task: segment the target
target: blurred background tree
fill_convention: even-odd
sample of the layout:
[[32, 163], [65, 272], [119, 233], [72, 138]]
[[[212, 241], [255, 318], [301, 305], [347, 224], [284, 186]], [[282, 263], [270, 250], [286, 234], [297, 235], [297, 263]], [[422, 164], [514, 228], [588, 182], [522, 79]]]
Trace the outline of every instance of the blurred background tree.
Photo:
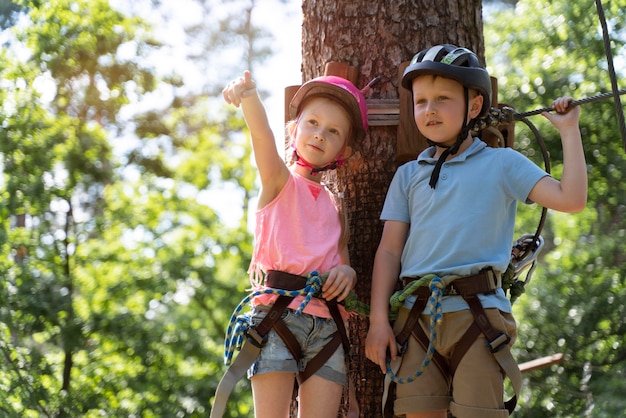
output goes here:
[[[626, 161], [613, 100], [609, 99], [583, 105], [580, 122], [589, 174], [589, 196], [587, 209], [580, 214], [570, 215], [550, 212], [543, 234], [546, 244], [537, 270], [526, 292], [514, 306], [519, 327], [517, 357], [519, 361], [526, 361], [560, 352], [565, 356], [560, 364], [527, 373], [525, 391], [515, 417], [620, 417], [626, 409], [626, 401], [621, 394], [626, 393], [626, 283], [626, 268], [624, 248], [626, 194], [624, 178]], [[548, 106], [554, 98], [565, 94], [580, 99], [611, 91], [599, 19], [594, 2], [521, 0], [513, 7], [506, 7], [488, 16], [485, 22], [485, 43], [490, 73], [499, 79], [500, 102], [512, 104], [521, 112]], [[626, 1], [603, 2], [612, 41], [612, 51], [620, 80], [624, 81], [624, 26], [626, 22]], [[548, 145], [554, 174], [560, 177], [562, 157], [560, 141], [556, 131], [540, 116], [532, 117]], [[541, 163], [534, 138], [528, 131], [519, 128], [515, 138], [519, 149]], [[526, 208], [520, 226], [533, 218], [532, 212], [539, 213], [537, 208]]]
[[[138, 17], [151, 7], [164, 7], [166, 2], [135, 2], [113, 8], [107, 0], [54, 0], [42, 2], [24, 0], [2, 8], [7, 34], [0, 61], [1, 99], [0, 149], [2, 177], [0, 181], [0, 347], [5, 361], [0, 362], [0, 415], [9, 417], [84, 416], [200, 417], [208, 415], [208, 405], [222, 370], [222, 341], [225, 324], [248, 284], [245, 275], [252, 247], [247, 221], [248, 205], [257, 192], [243, 120], [233, 111], [227, 112], [214, 102], [215, 93], [237, 72], [261, 62], [268, 48], [255, 45], [267, 35], [250, 23], [250, 14], [241, 14], [242, 6], [251, 11], [255, 1], [240, 4], [219, 19], [210, 16], [213, 9], [226, 10], [217, 2], [197, 2], [203, 25], [187, 28], [204, 36], [205, 50], [195, 52], [205, 68], [221, 67], [212, 59], [231, 42], [248, 45], [246, 62], [195, 87], [185, 83], [177, 73], [162, 74], [151, 59], [154, 53], [174, 47], [163, 42], [148, 21]], [[241, 206], [228, 208], [241, 219], [228, 225], [219, 219], [212, 201], [223, 189], [236, 195]], [[248, 389], [233, 394], [229, 416], [249, 416], [251, 403]]]

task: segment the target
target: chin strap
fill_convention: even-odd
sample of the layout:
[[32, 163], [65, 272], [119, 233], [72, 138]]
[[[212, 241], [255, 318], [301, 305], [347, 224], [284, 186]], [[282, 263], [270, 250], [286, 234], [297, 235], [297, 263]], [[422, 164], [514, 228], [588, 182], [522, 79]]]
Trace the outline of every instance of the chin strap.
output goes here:
[[299, 155], [298, 154], [294, 144], [292, 142], [293, 154], [293, 159], [297, 165], [311, 169], [310, 175], [315, 176], [319, 173], [329, 170], [333, 170], [343, 165], [344, 161], [342, 153], [339, 154], [336, 160], [330, 163], [323, 167], [315, 167]]
[[[456, 154], [461, 144], [466, 138], [469, 132], [469, 125], [473, 125], [473, 119], [468, 125], [467, 118], [465, 118], [463, 124], [461, 131], [455, 143], [449, 147], [434, 143], [435, 146], [446, 148], [437, 161], [430, 178], [429, 185], [434, 190], [438, 181], [441, 168], [448, 156]], [[469, 92], [467, 87], [464, 87], [465, 101], [465, 113], [467, 114], [469, 103]], [[434, 142], [428, 139], [428, 142], [432, 144]]]
[[[428, 142], [436, 146], [446, 148], [437, 161], [430, 178], [429, 185], [434, 190], [438, 181], [442, 165], [446, 160], [449, 155], [455, 155], [458, 151], [463, 141], [468, 137], [469, 133], [473, 128], [476, 122], [476, 118], [469, 121], [469, 122], [465, 119], [460, 133], [456, 141], [452, 146], [446, 147], [428, 140]], [[469, 92], [467, 87], [464, 87], [465, 101], [465, 113], [467, 114], [469, 103]]]

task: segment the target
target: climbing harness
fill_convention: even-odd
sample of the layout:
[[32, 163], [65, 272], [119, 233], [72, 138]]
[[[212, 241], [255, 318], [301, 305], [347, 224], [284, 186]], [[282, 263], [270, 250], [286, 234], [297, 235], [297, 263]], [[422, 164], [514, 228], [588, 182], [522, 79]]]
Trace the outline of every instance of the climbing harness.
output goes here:
[[[419, 287], [416, 292], [423, 300], [428, 302], [428, 310], [427, 312], [430, 317], [430, 325], [429, 323], [430, 336], [426, 351], [426, 356], [422, 364], [414, 374], [406, 378], [401, 378], [396, 376], [390, 365], [390, 361], [387, 361], [387, 374], [391, 381], [398, 383], [409, 383], [413, 381], [418, 377], [423, 374], [424, 369], [430, 364], [436, 352], [434, 344], [437, 338], [437, 325], [441, 322], [442, 316], [441, 300], [444, 294], [443, 290], [446, 286], [445, 282], [440, 278], [433, 275], [428, 288], [426, 287]], [[398, 342], [402, 347], [401, 351], [404, 351], [408, 336], [406, 339], [396, 337]], [[422, 307], [417, 316], [424, 310], [425, 306]], [[428, 289], [427, 293], [423, 292]]]
[[[218, 384], [210, 417], [214, 418], [223, 417], [229, 395], [237, 382], [244, 376], [259, 354], [271, 329], [275, 330], [298, 363], [301, 357], [301, 349], [297, 340], [282, 319], [282, 314], [294, 297], [304, 296], [303, 300], [294, 312], [296, 315], [301, 313], [313, 297], [319, 297], [325, 278], [316, 271], [311, 272], [307, 277], [300, 276], [278, 271], [268, 271], [265, 281], [268, 288], [256, 291], [244, 298], [234, 310], [228, 326], [225, 340], [224, 359], [225, 364], [230, 366]], [[337, 326], [337, 331], [324, 348], [312, 359], [308, 363], [304, 370], [297, 375], [297, 383], [301, 384], [327, 362], [341, 344], [347, 354], [350, 346], [345, 327], [336, 300], [325, 300], [331, 315]], [[262, 294], [274, 294], [279, 296], [258, 325], [251, 326], [249, 316], [241, 313], [253, 298]], [[232, 361], [234, 349], [240, 350], [236, 358]]]
[[240, 314], [243, 310], [254, 297], [264, 294], [271, 294], [293, 298], [299, 296], [305, 296], [299, 307], [295, 310], [295, 314], [300, 314], [314, 295], [320, 292], [322, 284], [322, 279], [317, 271], [312, 271], [309, 276], [304, 287], [302, 289], [290, 291], [283, 289], [268, 288], [256, 291], [245, 297], [237, 306], [233, 312], [226, 332], [224, 354], [224, 364], [230, 366], [234, 349], [240, 350], [245, 336], [249, 329], [249, 316]]
[[[411, 382], [421, 375], [431, 362], [435, 364], [449, 383], [466, 352], [481, 334], [485, 336], [489, 349], [514, 388], [515, 396], [504, 404], [509, 413], [514, 410], [522, 385], [521, 373], [510, 351], [504, 349], [512, 339], [507, 334], [494, 328], [488, 319], [478, 297], [479, 294], [493, 294], [497, 289], [502, 287], [502, 276], [488, 268], [474, 275], [462, 277], [452, 276], [442, 278], [432, 275], [425, 276], [417, 279], [410, 278], [404, 280], [405, 288], [416, 282], [430, 281], [429, 287], [419, 286], [413, 294], [416, 299], [400, 331], [396, 336], [396, 341], [399, 347], [399, 356], [393, 361], [387, 360], [387, 372], [385, 378], [382, 405], [383, 411], [391, 382], [402, 384]], [[442, 296], [459, 295], [466, 301], [475, 320], [460, 340], [449, 362], [433, 348], [437, 338], [436, 326], [441, 320], [440, 303]], [[396, 376], [402, 361], [402, 354], [406, 349], [410, 335], [413, 336], [426, 352], [426, 356], [418, 369], [410, 376], [402, 378]], [[430, 314], [429, 335], [426, 334], [420, 323], [420, 316], [428, 306], [426, 312]]]

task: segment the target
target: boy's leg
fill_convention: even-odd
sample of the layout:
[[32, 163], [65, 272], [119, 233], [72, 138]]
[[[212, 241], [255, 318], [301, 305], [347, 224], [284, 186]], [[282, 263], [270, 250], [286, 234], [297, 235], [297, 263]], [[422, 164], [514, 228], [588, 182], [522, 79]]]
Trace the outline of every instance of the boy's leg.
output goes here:
[[[411, 382], [396, 385], [396, 398], [394, 402], [394, 411], [396, 415], [404, 415], [408, 418], [446, 418], [448, 408], [451, 398], [448, 382], [434, 362], [424, 368], [421, 375]], [[427, 352], [412, 335], [408, 341], [408, 346], [402, 357], [402, 363], [397, 373], [399, 378], [407, 378], [415, 373], [422, 365]], [[403, 327], [409, 310], [401, 307], [394, 329], [396, 333]], [[423, 315], [420, 321], [422, 327], [428, 335], [429, 316]], [[441, 351], [441, 346], [436, 348]]]
[[[447, 382], [436, 365], [432, 361], [414, 381], [400, 384], [396, 384], [396, 398], [394, 402], [394, 411], [396, 415], [405, 415], [409, 418], [444, 418], [451, 399]], [[426, 355], [425, 351], [414, 338], [410, 337], [407, 349], [403, 356], [402, 364], [397, 374], [400, 378], [407, 378], [419, 369]]]
[[[454, 376], [453, 385], [453, 401], [450, 409], [457, 418], [505, 418], [510, 416], [504, 406], [504, 377], [495, 358], [488, 348], [484, 337], [482, 334], [470, 348], [461, 361]], [[501, 312], [496, 309], [484, 309], [487, 317], [495, 329], [505, 331], [512, 339], [508, 347], [504, 350], [509, 350], [516, 337], [516, 328], [514, 319], [510, 314]], [[480, 382], [479, 386], [475, 382]]]
[[313, 375], [306, 380], [299, 388], [299, 394], [298, 398], [299, 404], [299, 418], [336, 418], [339, 410], [343, 389], [342, 385], [325, 379], [317, 375]]
[[291, 402], [294, 385], [295, 374], [287, 372], [268, 372], [254, 375], [251, 379], [252, 390], [253, 394], [255, 418], [285, 418], [289, 416]]

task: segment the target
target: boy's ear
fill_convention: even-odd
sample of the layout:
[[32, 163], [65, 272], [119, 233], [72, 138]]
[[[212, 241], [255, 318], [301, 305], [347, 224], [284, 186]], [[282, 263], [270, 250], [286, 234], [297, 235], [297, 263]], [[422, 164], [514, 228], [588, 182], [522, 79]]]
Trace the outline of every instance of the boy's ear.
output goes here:
[[480, 113], [482, 109], [484, 98], [485, 97], [481, 94], [476, 94], [476, 96], [470, 100], [471, 104], [469, 112], [470, 112], [470, 118], [474, 118], [478, 116]]

